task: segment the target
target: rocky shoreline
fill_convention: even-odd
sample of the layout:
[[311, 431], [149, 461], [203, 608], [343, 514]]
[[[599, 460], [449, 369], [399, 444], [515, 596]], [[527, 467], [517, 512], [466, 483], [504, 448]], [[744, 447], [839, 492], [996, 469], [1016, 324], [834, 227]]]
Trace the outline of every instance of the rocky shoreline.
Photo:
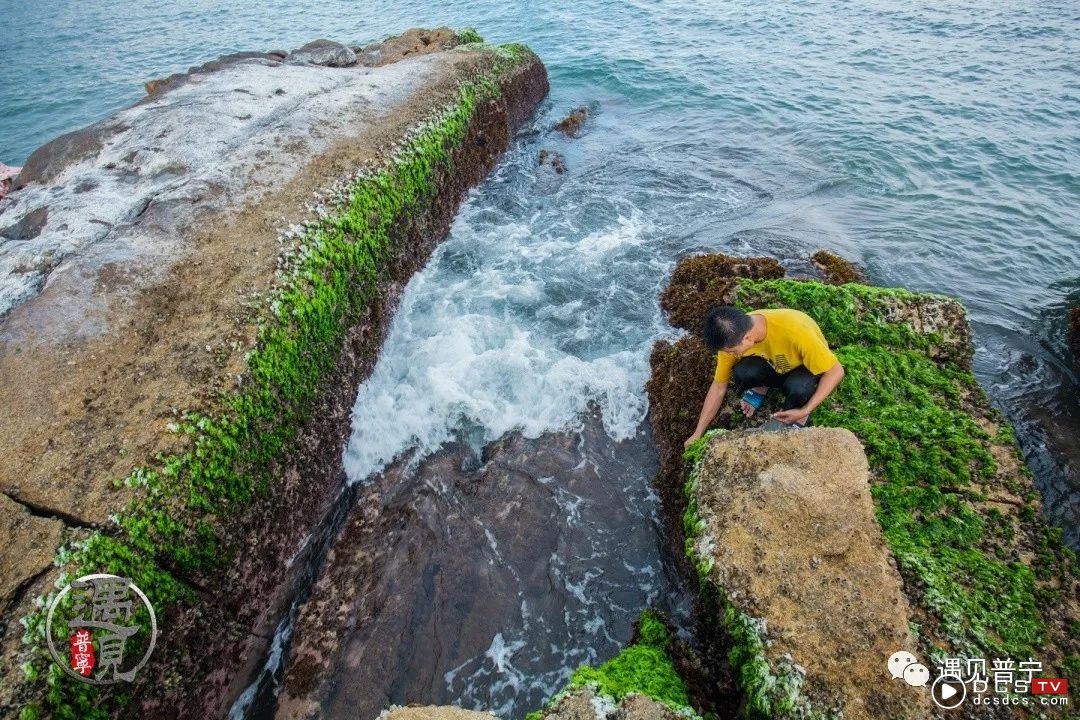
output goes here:
[[[289, 598], [290, 566], [341, 487], [341, 456], [357, 386], [371, 370], [400, 289], [443, 237], [464, 194], [491, 170], [513, 134], [547, 93], [546, 70], [528, 47], [480, 45], [478, 35], [441, 30], [411, 32], [360, 53], [324, 42], [287, 56], [230, 57], [151, 86], [147, 100], [83, 132], [60, 138], [32, 155], [0, 214], [8, 244], [3, 262], [31, 262], [25, 283], [14, 289], [1, 322], [3, 374], [29, 380], [16, 388], [5, 384], [4, 515], [23, 565], [4, 565], [5, 617], [25, 617], [26, 629], [8, 621], [2, 638], [5, 666], [0, 692], [4, 716], [155, 717], [219, 717], [247, 683]], [[131, 578], [152, 599], [163, 631], [152, 659], [131, 687], [99, 689], [67, 678], [44, 652], [43, 606], [57, 584], [89, 572], [109, 572]], [[143, 137], [167, 131], [188, 137], [221, 135], [227, 152], [189, 144]], [[284, 116], [280, 102], [297, 93]], [[207, 114], [215, 102], [228, 113]]]
[[[1042, 676], [1080, 679], [1080, 578], [1075, 555], [1061, 542], [1061, 530], [1046, 524], [1037, 492], [1008, 425], [993, 408], [969, 371], [972, 348], [963, 307], [948, 298], [854, 284], [827, 284], [811, 280], [786, 280], [775, 260], [704, 256], [681, 261], [662, 300], [674, 323], [695, 333], [702, 313], [713, 303], [735, 303], [745, 308], [794, 307], [815, 316], [849, 373], [834, 397], [814, 415], [821, 429], [758, 434], [730, 409], [719, 416], [713, 432], [684, 454], [681, 441], [690, 434], [711, 376], [712, 356], [695, 335], [654, 347], [649, 391], [654, 429], [664, 463], [659, 480], [672, 535], [684, 538], [688, 560], [699, 580], [703, 611], [735, 672], [747, 717], [919, 717], [934, 715], [927, 697], [885, 675], [886, 648], [911, 649], [929, 668], [954, 657], [1042, 661]], [[844, 427], [856, 461], [865, 448], [866, 470], [839, 470], [846, 451], [818, 434]], [[859, 672], [848, 665], [868, 650], [881, 655], [877, 675], [853, 686], [847, 681]], [[1034, 716], [1046, 708], [997, 708], [1002, 717]], [[822, 458], [801, 456], [803, 440], [816, 448], [832, 448]], [[876, 562], [884, 578], [899, 574], [903, 592], [895, 598], [895, 582], [873, 576]], [[984, 718], [986, 709], [968, 704], [960, 716]], [[855, 558], [877, 544], [879, 561]], [[832, 484], [850, 475], [846, 491]], [[857, 492], [856, 499], [837, 500], [844, 492]], [[896, 616], [886, 627], [874, 618]]]
[[[588, 438], [603, 431], [588, 423], [579, 437], [554, 434], [536, 442], [509, 435], [485, 450], [482, 463], [466, 447], [450, 446], [415, 469], [397, 465], [343, 501], [341, 458], [358, 385], [372, 370], [401, 289], [445, 235], [464, 193], [487, 175], [549, 89], [545, 68], [527, 46], [486, 46], [473, 31], [415, 30], [364, 48], [318, 40], [295, 51], [235, 54], [148, 84], [145, 100], [85, 130], [56, 139], [28, 158], [14, 194], [0, 204], [0, 266], [14, 280], [0, 288], [0, 373], [28, 381], [4, 386], [0, 525], [12, 542], [3, 549], [0, 714], [15, 717], [222, 717], [258, 673], [300, 585], [313, 581], [284, 664], [282, 691], [268, 712], [292, 720], [319, 716], [331, 694], [337, 711], [373, 714], [390, 697], [373, 686], [394, 662], [428, 691], [492, 633], [482, 621], [520, 602], [502, 568], [471, 566], [454, 541], [519, 554], [542, 586], [552, 552], [563, 544], [550, 506], [558, 506], [533, 463], [598, 486]], [[775, 258], [691, 257], [680, 261], [660, 301], [672, 324], [690, 334], [654, 345], [648, 393], [667, 537], [699, 595], [693, 637], [678, 639], [662, 616], [646, 610], [625, 650], [597, 667], [584, 666], [530, 718], [620, 720], [681, 717], [840, 718], [941, 717], [926, 691], [887, 677], [888, 654], [906, 649], [931, 667], [952, 658], [1038, 658], [1046, 675], [1080, 684], [1080, 568], [1043, 511], [1011, 430], [971, 375], [972, 341], [963, 306], [950, 298], [866, 286], [863, 272], [824, 250], [810, 259], [823, 278], [788, 278]], [[684, 452], [715, 362], [697, 335], [705, 309], [717, 303], [801, 308], [816, 318], [849, 374], [806, 430], [767, 434], [727, 407], [704, 438]], [[44, 608], [67, 581], [93, 571], [129, 576], [151, 597], [164, 633], [134, 685], [99, 689], [67, 678], [45, 653]], [[449, 653], [402, 658], [410, 621], [431, 618], [434, 581], [447, 576]], [[492, 717], [449, 707], [386, 710], [387, 719]], [[952, 717], [1029, 717], [1036, 709], [969, 707]], [[436, 482], [457, 486], [460, 506], [435, 492], [401, 492]], [[581, 108], [556, 128], [573, 137], [589, 114]], [[537, 161], [565, 173], [563, 158], [543, 151]], [[334, 667], [339, 661], [356, 684], [344, 690]], [[323, 526], [343, 529], [335, 539], [314, 537]], [[304, 568], [326, 555], [314, 579]]]

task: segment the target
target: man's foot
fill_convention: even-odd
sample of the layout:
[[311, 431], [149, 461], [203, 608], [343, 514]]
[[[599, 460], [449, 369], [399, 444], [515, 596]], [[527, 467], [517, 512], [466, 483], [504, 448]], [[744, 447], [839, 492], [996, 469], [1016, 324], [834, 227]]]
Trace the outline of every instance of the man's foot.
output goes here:
[[741, 397], [742, 405], [742, 411], [746, 417], [752, 416], [761, 406], [764, 402], [768, 391], [767, 387], [763, 386], [746, 390]]

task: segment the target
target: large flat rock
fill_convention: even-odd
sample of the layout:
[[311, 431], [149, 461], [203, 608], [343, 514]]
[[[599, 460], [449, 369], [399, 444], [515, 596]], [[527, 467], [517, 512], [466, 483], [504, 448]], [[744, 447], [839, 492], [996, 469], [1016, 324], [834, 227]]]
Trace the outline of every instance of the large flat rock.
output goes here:
[[127, 492], [112, 483], [178, 443], [166, 428], [183, 410], [204, 409], [219, 391], [234, 389], [256, 332], [250, 314], [273, 285], [284, 231], [310, 218], [319, 202], [313, 194], [388, 152], [407, 129], [437, 109], [477, 63], [478, 52], [448, 50], [409, 58], [376, 68], [285, 64], [269, 56], [239, 58], [186, 76], [94, 126], [56, 140], [34, 154], [23, 186], [0, 204], [0, 376], [19, 381], [0, 383], [0, 492], [89, 525], [102, 525], [126, 504]]
[[909, 634], [910, 609], [899, 576], [874, 515], [866, 456], [853, 433], [838, 428], [810, 428], [796, 431], [725, 434], [714, 439], [702, 461], [695, 497], [705, 529], [695, 541], [699, 556], [713, 558], [709, 577], [741, 612], [764, 622], [768, 641], [766, 653], [771, 664], [787, 655], [806, 672], [803, 690], [818, 710], [842, 706], [844, 719], [920, 717], [930, 708], [929, 689], [910, 687], [889, 675], [886, 661], [897, 650], [915, 651], [915, 641]]

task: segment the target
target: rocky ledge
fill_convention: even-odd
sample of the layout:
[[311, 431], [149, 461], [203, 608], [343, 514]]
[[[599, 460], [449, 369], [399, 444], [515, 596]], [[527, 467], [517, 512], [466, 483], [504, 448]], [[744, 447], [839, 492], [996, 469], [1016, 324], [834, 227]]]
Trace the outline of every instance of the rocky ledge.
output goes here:
[[[329, 508], [342, 483], [341, 457], [357, 387], [373, 365], [399, 290], [444, 237], [460, 200], [492, 169], [512, 137], [548, 91], [546, 70], [524, 45], [485, 46], [475, 32], [414, 30], [378, 45], [355, 49], [320, 40], [292, 53], [244, 53], [148, 85], [146, 99], [84, 130], [56, 139], [29, 157], [16, 190], [0, 203], [0, 376], [20, 380], [1, 384], [0, 525], [5, 528], [0, 715], [67, 717], [222, 717], [265, 654], [305, 554], [305, 540]], [[44, 607], [67, 580], [100, 571], [132, 578], [158, 610], [158, 646], [132, 685], [93, 686], [68, 678], [45, 652]]]
[[[963, 307], [952, 299], [847, 282], [854, 275], [844, 272], [831, 283], [787, 279], [775, 259], [709, 256], [684, 259], [661, 300], [673, 323], [692, 333], [673, 343], [662, 341], [654, 346], [649, 394], [652, 421], [663, 464], [658, 480], [672, 537], [683, 538], [690, 569], [698, 577], [705, 634], [697, 644], [722, 648], [742, 698], [739, 713], [752, 718], [838, 717], [851, 718], [921, 717], [933, 713], [928, 691], [891, 678], [886, 662], [893, 651], [909, 649], [935, 676], [950, 659], [1006, 659], [1041, 662], [1041, 677], [1070, 677], [1071, 687], [1080, 683], [1080, 579], [1075, 556], [1061, 541], [1061, 531], [1045, 522], [1039, 496], [1008, 424], [992, 406], [969, 369], [973, 350]], [[714, 358], [697, 335], [704, 312], [713, 304], [802, 309], [817, 320], [848, 375], [814, 417], [816, 428], [778, 433], [755, 431], [767, 411], [748, 421], [726, 404], [711, 432], [684, 452], [713, 373]], [[1033, 716], [1059, 708], [996, 706], [994, 716]], [[987, 709], [969, 702], [949, 716], [987, 717]]]

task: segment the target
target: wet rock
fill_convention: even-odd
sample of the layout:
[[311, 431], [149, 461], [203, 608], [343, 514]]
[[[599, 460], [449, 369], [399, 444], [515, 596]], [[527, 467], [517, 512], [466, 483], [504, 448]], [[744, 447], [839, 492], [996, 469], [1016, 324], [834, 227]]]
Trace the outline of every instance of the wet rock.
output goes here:
[[26, 161], [13, 187], [19, 189], [31, 183], [49, 183], [56, 179], [69, 167], [100, 153], [106, 141], [128, 129], [124, 123], [106, 120], [84, 129], [62, 135], [35, 150]]
[[291, 64], [308, 64], [332, 67], [348, 67], [357, 64], [357, 55], [348, 47], [339, 43], [324, 39], [319, 39], [308, 43], [288, 55], [284, 62]]
[[835, 254], [825, 250], [820, 250], [811, 256], [811, 261], [823, 274], [826, 281], [832, 284], [857, 283], [866, 283], [865, 274], [853, 263]]
[[30, 240], [38, 237], [48, 221], [49, 206], [43, 206], [27, 213], [16, 223], [0, 230], [0, 237], [11, 240]]
[[565, 159], [560, 153], [546, 149], [542, 149], [539, 153], [538, 158], [538, 164], [541, 166], [548, 165], [558, 174], [563, 174], [566, 170]]
[[431, 30], [419, 29], [411, 29], [402, 34], [363, 48], [357, 54], [360, 64], [371, 67], [377, 67], [394, 63], [406, 57], [411, 57], [449, 49], [457, 45], [459, 41], [457, 34], [447, 26]]
[[612, 702], [609, 698], [598, 696], [590, 688], [586, 687], [569, 693], [542, 712], [543, 720], [685, 720], [684, 716], [677, 713], [666, 705], [639, 693], [629, 693], [618, 703]]
[[378, 716], [378, 720], [497, 720], [496, 716], [490, 713], [472, 711], [450, 706], [410, 706], [406, 707], [396, 707], [384, 711]]
[[1074, 357], [1077, 364], [1080, 365], [1080, 305], [1072, 308], [1069, 318], [1068, 341]]
[[[144, 589], [161, 598], [159, 649], [124, 695], [130, 698], [126, 711], [99, 696], [98, 714], [177, 718], [222, 717], [245, 686], [292, 596], [296, 570], [287, 570], [342, 483], [341, 456], [358, 384], [372, 371], [398, 291], [446, 235], [460, 201], [495, 165], [519, 125], [548, 90], [546, 70], [532, 53], [520, 55], [521, 63], [496, 63], [491, 49], [433, 54], [374, 72], [283, 64], [277, 58], [243, 58], [166, 92], [156, 93], [110, 119], [38, 151], [27, 176], [36, 180], [0, 204], [0, 228], [27, 221], [27, 215], [48, 204], [48, 221], [35, 238], [0, 244], [0, 491], [18, 495], [28, 506], [54, 508], [72, 525], [108, 525], [107, 540], [122, 550], [86, 558], [78, 546], [65, 567], [50, 569], [10, 613], [17, 618], [33, 610], [38, 585], [49, 587], [60, 573], [92, 564], [101, 571], [135, 571], [197, 589], [179, 599], [161, 587]], [[338, 215], [345, 211], [331, 197], [351, 186], [359, 169], [379, 169], [409, 132], [458, 100], [462, 83], [482, 77], [499, 96], [477, 106], [439, 170], [425, 177], [425, 200], [394, 216], [391, 250], [379, 256], [379, 280], [366, 281], [364, 303], [349, 303], [325, 355], [331, 362], [307, 369], [317, 380], [299, 403], [307, 410], [278, 413], [272, 422], [297, 440], [271, 459], [266, 453], [257, 456], [266, 482], [251, 498], [241, 489], [254, 475], [236, 475], [236, 495], [205, 486], [198, 496], [180, 491], [165, 511], [162, 496], [119, 482], [137, 469], [159, 471], [165, 457], [185, 456], [198, 465], [191, 439], [176, 432], [176, 423], [186, 410], [218, 417], [228, 401], [251, 386], [250, 354], [261, 329], [257, 315], [269, 313], [285, 228], [315, 219], [313, 193]], [[44, 696], [47, 658], [34, 647], [38, 680], [0, 681], [0, 708]], [[232, 439], [213, 452], [233, 457], [254, 451], [255, 435]], [[117, 515], [136, 518], [147, 542], [129, 556], [132, 524], [120, 527], [109, 519]], [[204, 361], [176, 355], [174, 347], [205, 349]], [[64, 696], [50, 714], [79, 714]], [[19, 668], [26, 658], [3, 655], [5, 667]], [[177, 533], [162, 541], [163, 516]], [[207, 561], [207, 535], [217, 557]]]
[[[654, 529], [629, 504], [622, 485], [644, 489], [657, 464], [646, 436], [618, 444], [609, 439], [598, 420], [590, 420], [582, 433], [550, 433], [532, 441], [513, 434], [487, 446], [480, 466], [466, 447], [451, 445], [411, 469], [404, 460], [376, 478], [359, 500], [333, 548], [308, 602], [301, 608], [275, 717], [281, 720], [306, 717], [317, 708], [326, 718], [347, 714], [372, 717], [386, 705], [411, 700], [436, 703], [461, 702], [480, 707], [490, 699], [488, 685], [506, 677], [489, 658], [505, 658], [523, 678], [549, 677], [563, 668], [567, 657], [612, 655], [619, 645], [604, 638], [626, 637], [649, 594], [673, 603], [680, 595], [650, 570], [659, 551]], [[549, 698], [543, 689], [523, 682], [516, 692], [516, 707], [539, 708]], [[583, 627], [584, 618], [600, 619], [601, 635]], [[608, 553], [608, 539], [617, 535], [620, 551]]]
[[739, 278], [754, 279], [778, 279], [784, 277], [784, 269], [776, 259], [767, 257], [749, 258], [737, 258], [719, 254], [712, 254], [685, 258], [678, 263], [668, 286], [660, 296], [661, 307], [668, 313], [668, 320], [673, 326], [682, 328], [700, 336], [705, 315], [712, 306], [733, 304], [735, 284]]
[[809, 428], [783, 433], [757, 432], [721, 434], [712, 441], [701, 463], [693, 498], [704, 526], [694, 543], [696, 555], [712, 563], [708, 578], [742, 614], [761, 621], [765, 657], [773, 669], [792, 663], [804, 670], [803, 689], [814, 708], [842, 707], [844, 718], [925, 717], [929, 708], [929, 693], [901, 682], [888, 682], [884, 662], [896, 650], [916, 651], [915, 641], [909, 634], [910, 606], [876, 518], [870, 493], [867, 459], [857, 438], [850, 431], [836, 428]]
[[32, 515], [24, 506], [12, 500], [4, 494], [0, 494], [0, 536], [5, 540], [0, 545], [0, 608], [6, 608], [18, 593], [21, 587], [40, 573], [50, 568], [63, 536], [64, 524], [59, 520]]
[[554, 127], [555, 130], [569, 137], [574, 138], [578, 137], [589, 115], [590, 111], [587, 106], [582, 106], [574, 110], [558, 123]]

